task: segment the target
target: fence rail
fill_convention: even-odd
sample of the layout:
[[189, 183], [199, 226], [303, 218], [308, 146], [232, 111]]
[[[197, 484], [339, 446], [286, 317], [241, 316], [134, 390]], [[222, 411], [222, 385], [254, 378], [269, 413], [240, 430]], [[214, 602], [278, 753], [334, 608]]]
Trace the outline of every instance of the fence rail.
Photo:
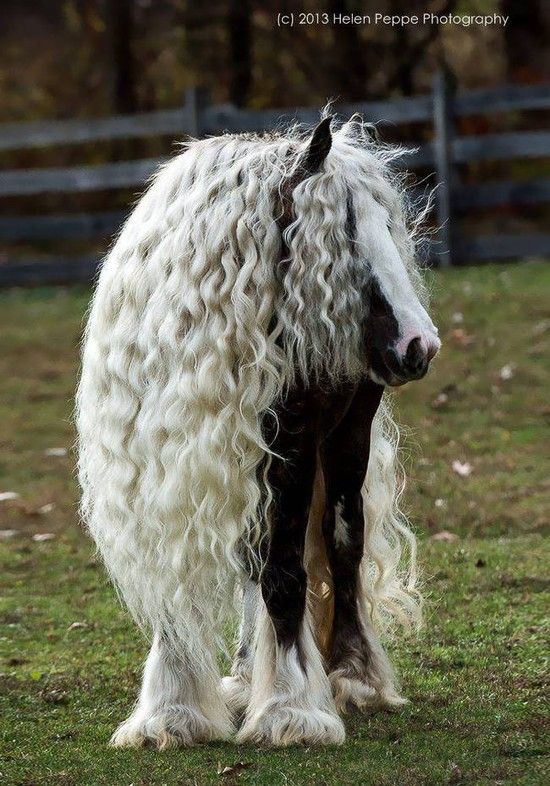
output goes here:
[[[0, 197], [36, 195], [46, 193], [78, 193], [141, 186], [154, 172], [164, 158], [150, 158], [96, 165], [55, 168], [0, 170]], [[449, 164], [542, 157], [550, 154], [550, 132], [520, 132], [455, 138], [451, 143]], [[420, 146], [414, 153], [404, 156], [402, 165], [411, 169], [431, 167], [436, 163], [437, 155], [433, 143]]]
[[46, 193], [79, 193], [140, 186], [150, 177], [162, 160], [154, 158], [119, 162], [89, 166], [79, 166], [64, 168], [51, 168], [8, 170], [0, 171], [0, 196], [9, 196], [36, 195]]
[[[196, 106], [200, 101], [201, 92], [191, 88], [186, 94], [186, 102], [182, 108], [145, 113], [113, 116], [109, 118], [7, 123], [0, 126], [0, 151], [16, 150], [126, 138], [139, 138], [156, 135], [193, 134], [199, 116], [199, 133], [214, 133], [225, 127], [231, 130], [251, 131], [269, 129], [290, 118], [308, 124], [314, 124], [320, 115], [316, 109], [302, 107], [290, 110], [262, 110], [240, 109], [230, 106], [204, 106], [197, 111]], [[453, 115], [457, 117], [487, 113], [488, 106], [492, 114], [520, 110], [550, 109], [550, 88], [546, 85], [519, 86], [511, 85], [495, 88], [469, 91], [451, 98]], [[434, 95], [398, 98], [385, 101], [356, 103], [339, 105], [339, 110], [343, 115], [360, 114], [370, 122], [382, 124], [421, 122], [432, 119]]]
[[[337, 109], [343, 117], [358, 113], [367, 121], [379, 124], [433, 123], [433, 141], [404, 156], [401, 165], [410, 169], [434, 169], [439, 187], [436, 193], [437, 222], [441, 226], [439, 241], [434, 247], [434, 255], [441, 265], [484, 259], [550, 254], [550, 234], [505, 235], [465, 239], [459, 236], [456, 217], [468, 211], [508, 205], [521, 206], [547, 203], [550, 197], [550, 179], [540, 178], [524, 182], [510, 180], [465, 184], [460, 182], [456, 165], [474, 162], [550, 157], [550, 131], [533, 131], [466, 136], [456, 136], [455, 118], [517, 111], [550, 109], [550, 90], [548, 85], [522, 86], [515, 85], [456, 93], [447, 74], [441, 70], [435, 77], [432, 94], [384, 101], [339, 105]], [[311, 125], [319, 119], [318, 110], [303, 107], [286, 110], [262, 110], [240, 109], [229, 105], [213, 106], [201, 90], [187, 90], [185, 105], [178, 109], [86, 120], [71, 120], [5, 124], [0, 127], [0, 152], [113, 140], [159, 136], [201, 136], [222, 131], [259, 131], [274, 128], [289, 120]], [[77, 194], [126, 188], [141, 188], [163, 159], [150, 158], [95, 165], [48, 168], [0, 170], [0, 199], [32, 197], [43, 194]], [[38, 216], [0, 217], [0, 238], [6, 241], [96, 238], [112, 234], [124, 219], [125, 211]], [[95, 255], [45, 260], [22, 258], [0, 266], [0, 285], [68, 280], [87, 280], [97, 268], [98, 261]]]
[[27, 216], [5, 217], [0, 218], [0, 238], [11, 241], [24, 240], [43, 240], [62, 238], [66, 239], [99, 237], [112, 234], [120, 227], [126, 215], [126, 211], [108, 211], [95, 213], [56, 214], [44, 216]]

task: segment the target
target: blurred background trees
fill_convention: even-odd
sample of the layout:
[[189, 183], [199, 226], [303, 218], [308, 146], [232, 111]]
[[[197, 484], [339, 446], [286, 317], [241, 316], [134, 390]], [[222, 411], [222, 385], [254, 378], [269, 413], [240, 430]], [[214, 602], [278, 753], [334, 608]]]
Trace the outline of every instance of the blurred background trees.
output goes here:
[[[0, 12], [0, 43], [3, 55], [0, 70], [0, 120], [92, 116], [178, 106], [186, 87], [197, 84], [207, 87], [215, 101], [255, 107], [318, 105], [330, 97], [351, 101], [427, 92], [435, 65], [444, 59], [455, 73], [459, 87], [478, 87], [509, 81], [534, 82], [548, 78], [547, 46], [550, 5], [543, 0], [436, 0], [421, 4], [403, 0], [307, 0], [300, 4], [283, 0], [254, 3], [250, 0], [126, 0], [3, 0]], [[382, 26], [313, 26], [276, 27], [277, 11], [294, 11], [298, 8], [312, 11], [402, 14], [416, 12], [471, 14], [496, 12], [511, 16], [507, 27], [414, 26], [393, 28]]]

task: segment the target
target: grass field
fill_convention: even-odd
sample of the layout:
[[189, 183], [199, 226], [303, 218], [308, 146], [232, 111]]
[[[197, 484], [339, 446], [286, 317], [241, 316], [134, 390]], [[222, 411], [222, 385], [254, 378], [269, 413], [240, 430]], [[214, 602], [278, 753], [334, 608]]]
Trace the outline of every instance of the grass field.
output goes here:
[[[400, 712], [347, 716], [348, 740], [342, 748], [269, 751], [254, 747], [219, 744], [179, 751], [116, 751], [107, 747], [108, 735], [129, 710], [136, 692], [145, 645], [117, 601], [75, 517], [77, 491], [73, 476], [71, 411], [82, 319], [90, 296], [87, 289], [15, 291], [0, 293], [0, 493], [13, 492], [20, 496], [0, 500], [2, 606], [0, 610], [0, 781], [3, 786], [131, 786], [230, 784], [338, 786], [342, 785], [547, 784], [550, 779], [545, 753], [544, 606], [549, 549], [543, 538], [549, 506], [548, 437], [548, 359], [550, 267], [536, 263], [438, 272], [433, 276], [434, 310], [445, 346], [428, 379], [400, 390], [396, 397], [400, 420], [410, 426], [406, 442], [409, 479], [407, 506], [419, 532], [429, 600], [427, 626], [421, 636], [392, 646], [410, 704]], [[444, 529], [458, 538], [450, 543], [430, 538]]]

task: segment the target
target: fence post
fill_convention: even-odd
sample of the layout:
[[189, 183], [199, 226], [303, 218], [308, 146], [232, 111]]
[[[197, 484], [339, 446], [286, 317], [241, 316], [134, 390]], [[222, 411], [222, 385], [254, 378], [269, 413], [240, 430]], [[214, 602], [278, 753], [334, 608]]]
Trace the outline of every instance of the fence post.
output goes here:
[[455, 228], [453, 224], [453, 207], [452, 203], [453, 189], [453, 180], [452, 141], [454, 133], [453, 110], [454, 78], [448, 67], [444, 66], [435, 73], [433, 85], [434, 152], [437, 180], [436, 203], [436, 213], [439, 231], [438, 236], [440, 250], [438, 255], [440, 266], [449, 266], [453, 264], [455, 251], [454, 242]]
[[193, 86], [189, 88], [185, 91], [184, 116], [185, 132], [192, 137], [199, 138], [203, 132], [203, 127], [201, 115], [208, 100], [208, 95], [206, 89]]

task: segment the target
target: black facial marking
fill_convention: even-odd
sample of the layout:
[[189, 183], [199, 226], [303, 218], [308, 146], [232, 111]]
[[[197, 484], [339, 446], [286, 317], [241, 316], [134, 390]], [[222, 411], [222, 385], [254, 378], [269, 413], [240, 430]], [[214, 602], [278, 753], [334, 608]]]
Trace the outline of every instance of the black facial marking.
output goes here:
[[376, 278], [373, 274], [369, 280], [365, 295], [367, 302], [368, 313], [363, 326], [364, 344], [366, 349], [369, 366], [381, 379], [390, 382], [392, 377], [400, 372], [391, 351], [389, 351], [399, 339], [399, 326], [391, 306], [383, 294]]

